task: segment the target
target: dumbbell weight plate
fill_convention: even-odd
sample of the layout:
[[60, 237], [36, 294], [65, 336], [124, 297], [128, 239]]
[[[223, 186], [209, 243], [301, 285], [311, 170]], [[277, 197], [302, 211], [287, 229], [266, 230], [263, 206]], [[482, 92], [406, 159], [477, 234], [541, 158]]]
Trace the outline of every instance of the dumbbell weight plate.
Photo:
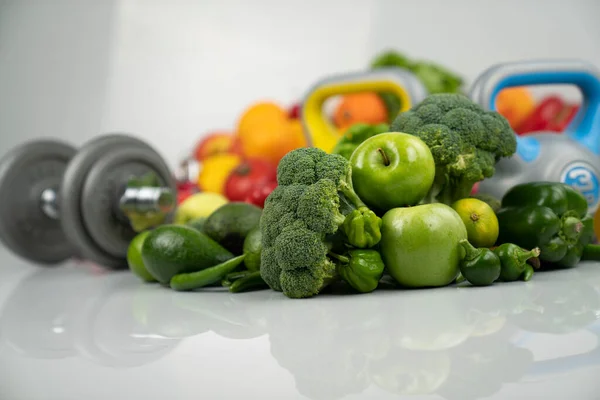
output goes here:
[[118, 208], [118, 200], [122, 194], [129, 179], [152, 172], [158, 175], [161, 186], [170, 187], [175, 194], [176, 187], [168, 169], [160, 156], [150, 149], [143, 147], [129, 145], [115, 150], [100, 159], [92, 166], [84, 184], [82, 196], [81, 212], [86, 229], [97, 245], [104, 251], [114, 257], [125, 260], [129, 244], [136, 234], [128, 222], [124, 218]]
[[107, 268], [122, 268], [126, 267], [125, 259], [110, 255], [97, 244], [86, 228], [82, 214], [82, 192], [88, 174], [93, 165], [100, 159], [107, 156], [113, 151], [128, 146], [136, 148], [144, 148], [154, 151], [148, 144], [130, 135], [116, 133], [101, 136], [86, 143], [73, 158], [66, 169], [60, 191], [61, 224], [67, 238], [78, 250], [82, 257]]
[[68, 163], [76, 153], [76, 149], [65, 143], [54, 140], [41, 140], [26, 143], [10, 151], [0, 163], [0, 240], [12, 251], [19, 256], [41, 265], [57, 264], [73, 256], [76, 251], [62, 230], [60, 221], [46, 216], [41, 207], [41, 194], [46, 189], [59, 187]]

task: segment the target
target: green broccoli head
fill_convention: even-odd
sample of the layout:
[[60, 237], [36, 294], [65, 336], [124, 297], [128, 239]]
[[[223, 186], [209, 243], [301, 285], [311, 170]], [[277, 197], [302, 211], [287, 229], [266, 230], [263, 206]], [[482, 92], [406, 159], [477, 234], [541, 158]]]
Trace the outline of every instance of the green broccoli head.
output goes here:
[[[381, 238], [380, 232], [370, 232], [374, 228], [381, 228], [381, 219], [373, 213], [369, 211], [354, 191], [352, 186], [350, 162], [341, 156], [330, 154], [316, 148], [302, 148], [291, 151], [281, 159], [277, 170], [278, 186], [266, 199], [260, 222], [263, 249], [261, 255], [261, 277], [273, 290], [282, 291], [287, 296], [293, 298], [303, 298], [316, 295], [337, 276], [335, 264], [327, 257], [332, 245], [331, 237], [342, 238], [348, 245], [358, 247], [364, 245], [375, 246], [379, 240], [355, 240], [355, 238]], [[349, 228], [341, 229], [347, 217], [356, 209], [361, 209], [361, 223], [347, 224]], [[369, 228], [369, 232], [360, 232]]]
[[331, 234], [335, 233], [340, 225], [344, 222], [345, 218], [339, 211], [340, 206], [340, 202], [335, 184], [330, 179], [321, 179], [314, 184], [308, 187], [297, 200], [297, 216], [313, 231], [326, 234]]
[[419, 137], [429, 146], [436, 164], [436, 178], [428, 196], [429, 200], [450, 204], [469, 195], [474, 184], [493, 175], [495, 171], [495, 165], [501, 158], [512, 156], [516, 151], [516, 135], [505, 118], [497, 112], [485, 110], [462, 94], [443, 93], [430, 95], [410, 110], [400, 114], [391, 125], [391, 130], [412, 134]]

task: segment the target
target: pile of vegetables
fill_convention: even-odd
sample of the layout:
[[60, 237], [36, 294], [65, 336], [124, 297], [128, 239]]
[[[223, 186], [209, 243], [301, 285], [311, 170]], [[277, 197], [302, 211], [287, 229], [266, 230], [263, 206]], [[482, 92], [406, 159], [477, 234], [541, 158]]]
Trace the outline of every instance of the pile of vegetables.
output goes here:
[[217, 286], [234, 293], [251, 290], [271, 289], [291, 298], [310, 298], [334, 287], [361, 293], [373, 292], [385, 281], [399, 288], [429, 288], [465, 283], [475, 286], [488, 286], [498, 282], [529, 281], [537, 270], [574, 267], [582, 260], [600, 260], [600, 246], [594, 244], [593, 222], [583, 195], [567, 185], [556, 182], [534, 182], [516, 185], [501, 199], [471, 195], [475, 183], [493, 175], [497, 161], [516, 153], [515, 132], [499, 113], [485, 110], [461, 94], [441, 93], [431, 95], [408, 111], [401, 113], [389, 127], [384, 124], [358, 124], [349, 128], [331, 154], [317, 148], [297, 148], [286, 153], [277, 164], [274, 187], [261, 207], [241, 201], [228, 202], [211, 211], [207, 217], [163, 226], [142, 233], [132, 244], [130, 267], [144, 281], [156, 281], [175, 290], [188, 291]]

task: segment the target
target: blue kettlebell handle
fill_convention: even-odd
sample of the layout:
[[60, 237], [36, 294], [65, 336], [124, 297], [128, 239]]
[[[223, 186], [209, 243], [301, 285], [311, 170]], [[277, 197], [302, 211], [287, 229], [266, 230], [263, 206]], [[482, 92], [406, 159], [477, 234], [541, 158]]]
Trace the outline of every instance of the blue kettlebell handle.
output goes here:
[[[470, 92], [470, 98], [487, 110], [495, 110], [495, 100], [501, 90], [509, 87], [558, 84], [569, 84], [577, 86], [581, 91], [583, 99], [579, 112], [564, 132], [596, 154], [600, 154], [600, 72], [591, 64], [577, 60], [541, 60], [537, 61], [527, 61], [498, 64], [484, 71], [475, 81]], [[526, 147], [525, 138], [517, 136], [518, 147]]]

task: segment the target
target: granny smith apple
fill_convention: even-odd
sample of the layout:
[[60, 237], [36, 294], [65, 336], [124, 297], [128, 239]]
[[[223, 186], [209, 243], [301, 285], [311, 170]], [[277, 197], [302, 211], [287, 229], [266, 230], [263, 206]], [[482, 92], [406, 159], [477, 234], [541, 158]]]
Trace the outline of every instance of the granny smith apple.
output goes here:
[[384, 211], [397, 207], [408, 206], [418, 204], [428, 192], [433, 182], [435, 174], [435, 163], [429, 147], [419, 138], [409, 134], [398, 132], [386, 132], [369, 138], [360, 144], [352, 154], [350, 161], [352, 168], [352, 179], [355, 192], [369, 207]]
[[450, 284], [457, 276], [459, 272], [459, 264], [463, 256], [459, 241], [467, 238], [467, 232], [465, 226], [457, 212], [449, 206], [439, 203], [435, 203], [403, 208], [394, 208], [383, 214], [380, 247], [382, 257], [390, 275], [403, 286], [416, 288], [423, 287], [438, 287]]

